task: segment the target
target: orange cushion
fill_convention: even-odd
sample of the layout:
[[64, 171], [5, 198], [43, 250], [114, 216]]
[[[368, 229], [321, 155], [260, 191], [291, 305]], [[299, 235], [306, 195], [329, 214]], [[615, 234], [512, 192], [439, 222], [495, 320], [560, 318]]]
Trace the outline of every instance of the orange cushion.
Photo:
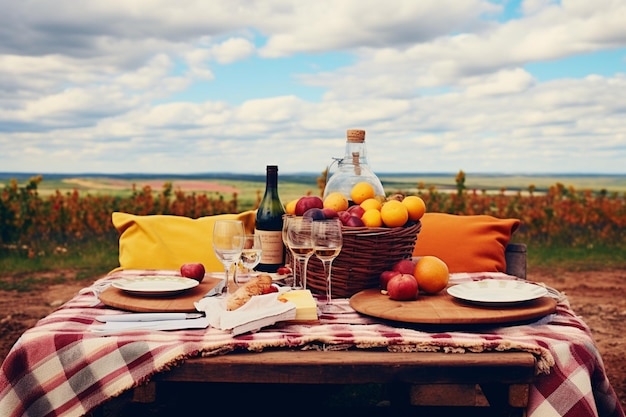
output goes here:
[[506, 272], [505, 249], [512, 235], [520, 225], [520, 219], [501, 219], [486, 215], [456, 215], [441, 213], [425, 213], [421, 220], [422, 225], [414, 249], [413, 256], [433, 255], [445, 261], [451, 273], [462, 272]]
[[208, 271], [223, 271], [223, 266], [212, 250], [212, 234], [214, 222], [219, 219], [235, 219], [242, 220], [248, 233], [252, 233], [254, 229], [256, 211], [247, 211], [236, 214], [225, 214], [209, 216], [194, 219], [182, 216], [170, 215], [136, 215], [119, 212], [112, 213], [112, 223], [120, 234], [119, 243], [119, 267], [113, 271], [128, 269], [165, 269], [178, 270], [183, 263], [194, 262], [202, 262]]

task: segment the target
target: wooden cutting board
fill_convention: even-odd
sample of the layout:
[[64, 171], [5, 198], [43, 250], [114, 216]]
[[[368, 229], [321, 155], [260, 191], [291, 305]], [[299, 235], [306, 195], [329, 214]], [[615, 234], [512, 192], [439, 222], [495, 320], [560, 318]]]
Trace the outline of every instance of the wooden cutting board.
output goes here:
[[518, 304], [502, 306], [485, 306], [462, 301], [451, 296], [445, 290], [437, 294], [431, 295], [419, 295], [418, 299], [413, 301], [396, 301], [381, 293], [379, 289], [366, 289], [352, 296], [349, 304], [357, 311], [363, 314], [385, 319], [402, 322], [426, 324], [487, 324], [517, 322], [522, 322], [539, 318], [554, 312], [556, 308], [556, 300], [549, 297], [543, 297], [530, 301]]
[[206, 277], [199, 285], [184, 292], [171, 296], [162, 297], [133, 295], [122, 290], [111, 286], [101, 293], [99, 297], [103, 304], [111, 307], [134, 312], [195, 312], [196, 310], [194, 303], [199, 300], [211, 290], [221, 280], [217, 278]]

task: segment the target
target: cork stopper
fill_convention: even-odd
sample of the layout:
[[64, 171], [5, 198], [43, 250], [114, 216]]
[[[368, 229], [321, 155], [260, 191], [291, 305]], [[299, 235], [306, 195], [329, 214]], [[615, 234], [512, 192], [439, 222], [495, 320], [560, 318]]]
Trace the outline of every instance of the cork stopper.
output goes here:
[[363, 143], [365, 139], [365, 130], [353, 129], [348, 129], [347, 132], [347, 141], [353, 143]]

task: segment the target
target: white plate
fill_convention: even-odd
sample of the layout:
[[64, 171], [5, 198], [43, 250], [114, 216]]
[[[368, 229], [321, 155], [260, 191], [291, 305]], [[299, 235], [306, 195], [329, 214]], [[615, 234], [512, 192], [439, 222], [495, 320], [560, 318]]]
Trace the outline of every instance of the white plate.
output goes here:
[[459, 299], [476, 303], [489, 304], [491, 305], [514, 304], [533, 300], [547, 295], [548, 292], [546, 288], [526, 282], [515, 280], [508, 280], [486, 279], [486, 280], [470, 282], [452, 286], [447, 289], [447, 292], [454, 297]]
[[144, 276], [116, 281], [112, 283], [112, 286], [132, 294], [148, 296], [166, 296], [179, 293], [195, 287], [200, 284], [197, 280], [176, 276], [158, 276]]

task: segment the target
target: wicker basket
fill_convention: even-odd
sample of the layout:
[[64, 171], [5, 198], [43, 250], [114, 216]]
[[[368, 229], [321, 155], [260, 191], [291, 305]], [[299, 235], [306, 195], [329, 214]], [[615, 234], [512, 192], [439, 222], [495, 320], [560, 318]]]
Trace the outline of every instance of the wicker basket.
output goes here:
[[[332, 297], [349, 297], [364, 289], [378, 287], [381, 272], [390, 269], [392, 265], [398, 261], [412, 256], [417, 236], [421, 228], [421, 222], [407, 227], [386, 228], [350, 227], [343, 227], [343, 245], [339, 256], [333, 261], [331, 270], [332, 282]], [[322, 294], [326, 293], [326, 279], [321, 261], [313, 255], [308, 262], [307, 275], [307, 286], [312, 292]]]

